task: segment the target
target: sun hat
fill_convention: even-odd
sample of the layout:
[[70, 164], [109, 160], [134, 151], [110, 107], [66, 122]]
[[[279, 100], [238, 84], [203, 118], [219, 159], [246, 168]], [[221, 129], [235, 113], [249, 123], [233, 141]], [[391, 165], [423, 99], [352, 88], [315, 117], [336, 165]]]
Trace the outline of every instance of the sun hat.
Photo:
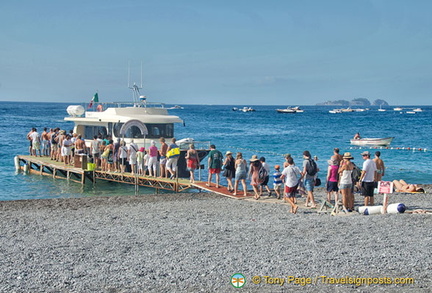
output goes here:
[[225, 155], [231, 155], [233, 153], [231, 151], [227, 151]]
[[346, 152], [346, 154], [345, 152], [343, 158], [346, 159], [353, 159], [353, 157], [352, 157], [350, 152]]
[[144, 146], [143, 148], [142, 146], [139, 150], [140, 152], [144, 152], [145, 150]]
[[259, 160], [258, 158], [257, 155], [253, 155], [250, 160], [250, 162], [260, 161]]
[[362, 156], [366, 155], [370, 156], [370, 152], [369, 151], [365, 151], [361, 153]]

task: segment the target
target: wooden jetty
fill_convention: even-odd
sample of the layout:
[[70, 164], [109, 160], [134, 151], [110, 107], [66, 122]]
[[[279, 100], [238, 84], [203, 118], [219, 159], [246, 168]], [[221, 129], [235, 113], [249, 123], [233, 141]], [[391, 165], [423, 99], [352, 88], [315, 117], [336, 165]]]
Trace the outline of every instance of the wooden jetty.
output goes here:
[[17, 168], [26, 170], [30, 173], [51, 177], [55, 179], [64, 179], [83, 184], [90, 182], [95, 183], [99, 180], [102, 180], [127, 184], [138, 186], [153, 188], [157, 191], [161, 189], [176, 192], [181, 192], [190, 189], [195, 189], [204, 190], [232, 198], [240, 199], [244, 199], [244, 196], [234, 196], [225, 188], [206, 187], [206, 182], [198, 181], [192, 183], [187, 179], [178, 178], [172, 179], [166, 178], [162, 178], [132, 174], [128, 172], [122, 173], [97, 170], [87, 170], [87, 164], [84, 166], [70, 166], [63, 163], [52, 160], [48, 157], [38, 157], [22, 155], [17, 156], [19, 166]]
[[[223, 186], [216, 188], [213, 182], [210, 188], [204, 181], [196, 181], [192, 183], [187, 179], [176, 178], [175, 179], [151, 177], [128, 173], [120, 173], [97, 170], [88, 170], [86, 166], [77, 167], [64, 165], [64, 163], [51, 160], [49, 157], [38, 157], [22, 155], [17, 155], [15, 159], [16, 168], [22, 170], [27, 171], [32, 174], [37, 174], [43, 176], [49, 176], [55, 179], [64, 179], [83, 184], [90, 182], [96, 184], [98, 180], [102, 180], [152, 188], [156, 189], [156, 193], [161, 189], [176, 192], [181, 192], [190, 189], [204, 190], [213, 193], [234, 199], [244, 200], [248, 200], [256, 202], [279, 204], [288, 205], [285, 201], [274, 198], [264, 197], [258, 201], [253, 199], [253, 193], [249, 191], [245, 197], [243, 191], [239, 191], [237, 195], [234, 195]], [[308, 210], [311, 208], [306, 208], [299, 204], [300, 208], [304, 210]]]

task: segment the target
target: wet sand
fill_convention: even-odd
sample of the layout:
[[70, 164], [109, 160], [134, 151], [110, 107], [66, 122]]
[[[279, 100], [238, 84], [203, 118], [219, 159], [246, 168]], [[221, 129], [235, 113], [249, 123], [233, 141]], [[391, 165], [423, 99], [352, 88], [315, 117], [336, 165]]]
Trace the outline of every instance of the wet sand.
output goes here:
[[[0, 250], [1, 292], [238, 292], [229, 282], [234, 273], [242, 273], [247, 278], [242, 292], [288, 292], [302, 289], [310, 292], [323, 291], [344, 292], [348, 291], [369, 292], [427, 292], [432, 285], [432, 258], [430, 253], [432, 214], [404, 214], [331, 216], [327, 214], [318, 214], [317, 210], [301, 208], [296, 215], [290, 214], [288, 205], [267, 203], [265, 198], [259, 201], [235, 200], [209, 193], [176, 194], [13, 201], [0, 201]], [[323, 276], [337, 278], [351, 277], [372, 278], [414, 278], [414, 284], [399, 285], [389, 284], [356, 285], [352, 284], [325, 284]], [[420, 209], [432, 210], [431, 187], [427, 186], [427, 194], [393, 194], [389, 203], [402, 202], [411, 210]], [[281, 285], [265, 283], [273, 280], [263, 276], [286, 278], [290, 276], [311, 278], [314, 282], [305, 286], [285, 283]], [[316, 194], [317, 201], [325, 196], [321, 188]], [[252, 283], [252, 276], [259, 276], [260, 285]], [[360, 204], [363, 197], [356, 195], [356, 205]], [[375, 199], [379, 204], [383, 198], [379, 194]]]

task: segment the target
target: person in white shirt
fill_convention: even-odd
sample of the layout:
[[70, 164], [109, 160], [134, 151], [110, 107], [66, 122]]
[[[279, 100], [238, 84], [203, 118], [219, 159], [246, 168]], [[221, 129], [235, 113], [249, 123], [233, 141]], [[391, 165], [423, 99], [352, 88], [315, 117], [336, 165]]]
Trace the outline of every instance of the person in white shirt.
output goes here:
[[132, 175], [136, 173], [137, 171], [137, 155], [138, 147], [134, 142], [132, 139], [128, 150], [129, 163], [131, 167], [131, 173]]
[[364, 159], [363, 166], [359, 182], [358, 184], [361, 185], [362, 193], [364, 197], [364, 206], [374, 206], [374, 190], [376, 186], [376, 173], [377, 169], [374, 161], [370, 159], [370, 151], [365, 151], [361, 154]]
[[287, 161], [288, 166], [282, 171], [281, 179], [285, 181], [285, 199], [291, 206], [290, 212], [295, 214], [298, 210], [298, 206], [295, 202], [295, 197], [299, 182], [302, 175], [300, 169], [296, 166], [295, 166], [293, 158], [289, 157]]

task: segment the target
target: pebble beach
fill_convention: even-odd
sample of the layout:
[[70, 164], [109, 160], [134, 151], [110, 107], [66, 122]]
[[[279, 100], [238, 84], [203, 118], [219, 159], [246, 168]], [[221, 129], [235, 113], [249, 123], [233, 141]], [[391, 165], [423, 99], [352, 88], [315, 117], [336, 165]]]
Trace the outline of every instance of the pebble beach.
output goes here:
[[[430, 253], [432, 214], [391, 214], [366, 216], [355, 213], [344, 216], [317, 213], [316, 209], [301, 207], [297, 214], [289, 214], [289, 205], [271, 203], [264, 198], [258, 201], [232, 199], [210, 193], [182, 193], [176, 194], [7, 201], [0, 201], [0, 258], [0, 292], [240, 292], [288, 292], [300, 290], [308, 292], [328, 291], [337, 292], [429, 292], [432, 282], [432, 260]], [[432, 210], [431, 186], [426, 186], [426, 194], [391, 194], [390, 203], [403, 202], [410, 212], [417, 209]], [[415, 281], [410, 284], [333, 284], [330, 278], [346, 278], [411, 278]], [[231, 285], [231, 276], [237, 273], [244, 275], [246, 283], [240, 290]], [[316, 201], [325, 197], [323, 188], [316, 191]], [[298, 278], [299, 283], [287, 282], [288, 276]], [[312, 279], [312, 284], [301, 285], [300, 280]], [[376, 204], [381, 204], [383, 195], [376, 195]], [[363, 197], [356, 195], [356, 206], [360, 205]], [[276, 278], [284, 278], [284, 283], [277, 283]]]

